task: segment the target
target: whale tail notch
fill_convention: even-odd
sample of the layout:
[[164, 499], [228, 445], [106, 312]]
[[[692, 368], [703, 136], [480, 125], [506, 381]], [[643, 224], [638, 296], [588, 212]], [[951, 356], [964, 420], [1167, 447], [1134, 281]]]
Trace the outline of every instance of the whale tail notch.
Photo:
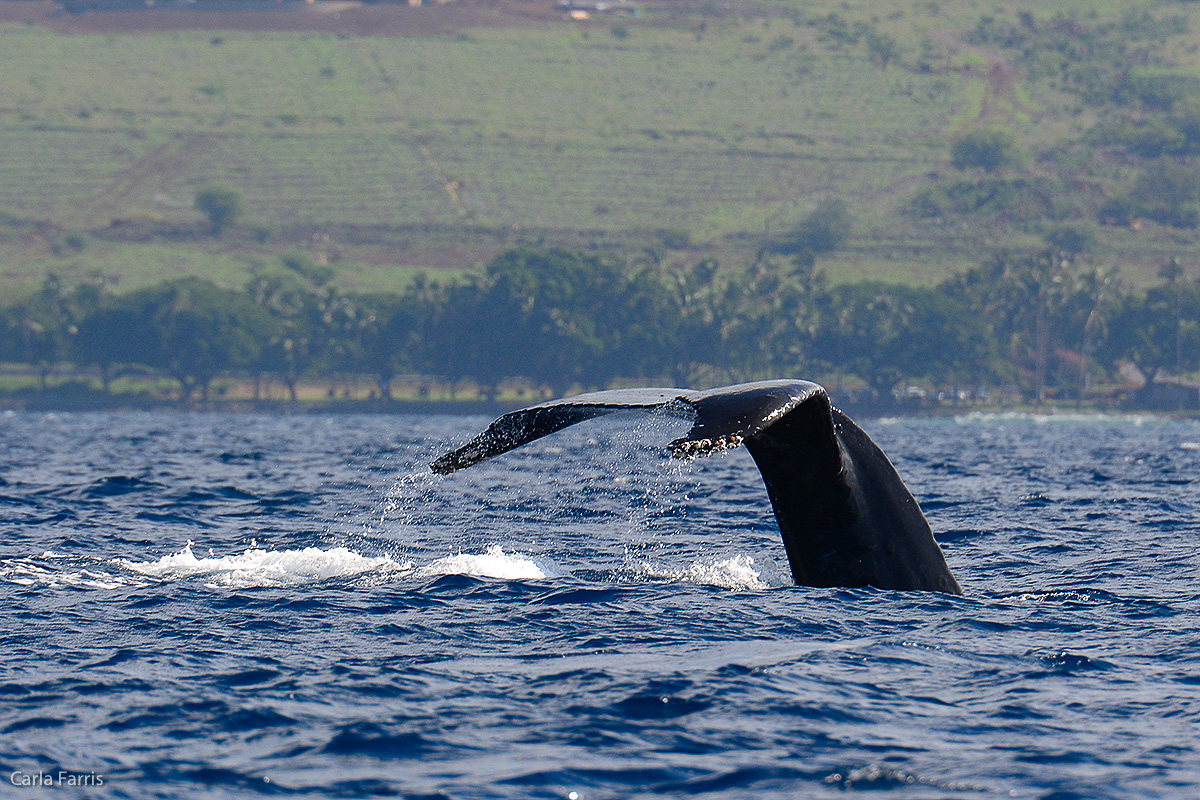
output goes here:
[[602, 391], [554, 401], [505, 414], [463, 446], [438, 458], [430, 466], [435, 473], [448, 474], [501, 454], [585, 420], [623, 410], [655, 411], [693, 419], [690, 431], [667, 445], [673, 457], [694, 458], [745, 444], [759, 468], [775, 514], [795, 582], [800, 585], [863, 587], [909, 590], [927, 590], [962, 594], [918, 505], [881, 449], [848, 417], [833, 407], [824, 388], [808, 381], [757, 381], [708, 391], [669, 389], [637, 389]]

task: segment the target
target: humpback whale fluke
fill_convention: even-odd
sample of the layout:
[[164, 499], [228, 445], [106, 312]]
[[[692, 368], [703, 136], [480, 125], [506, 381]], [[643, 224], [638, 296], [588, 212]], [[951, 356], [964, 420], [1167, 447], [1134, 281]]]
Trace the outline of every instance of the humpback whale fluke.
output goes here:
[[592, 417], [624, 410], [654, 410], [693, 419], [691, 430], [667, 445], [674, 457], [689, 458], [744, 444], [761, 470], [796, 584], [823, 587], [858, 587], [962, 593], [918, 505], [883, 452], [848, 416], [832, 406], [824, 388], [812, 382], [780, 380], [748, 383], [706, 391], [671, 389], [638, 389], [603, 391], [545, 403], [506, 414], [462, 447], [438, 458], [430, 468], [443, 475], [465, 468]]

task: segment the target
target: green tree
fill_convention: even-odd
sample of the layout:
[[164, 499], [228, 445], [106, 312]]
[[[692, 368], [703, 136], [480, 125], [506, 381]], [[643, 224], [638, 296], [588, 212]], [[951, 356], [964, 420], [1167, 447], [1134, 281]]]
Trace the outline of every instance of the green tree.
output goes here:
[[1049, 229], [1045, 234], [1044, 238], [1050, 246], [1072, 258], [1090, 250], [1095, 246], [1098, 236], [1095, 225], [1087, 222], [1064, 222]]
[[205, 214], [209, 221], [213, 234], [219, 236], [245, 212], [245, 203], [241, 192], [235, 188], [226, 184], [210, 184], [201, 187], [195, 194], [194, 203], [195, 208]]
[[655, 352], [658, 369], [676, 386], [688, 386], [698, 377], [725, 364], [726, 336], [729, 330], [727, 296], [729, 282], [723, 279], [718, 262], [713, 259], [706, 259], [689, 266], [678, 265], [667, 269], [659, 280], [663, 292], [661, 310], [649, 322], [658, 329], [647, 344]]
[[[508, 314], [487, 321], [488, 336], [481, 334], [480, 321], [485, 313], [484, 292], [481, 279], [477, 278], [472, 282], [448, 287], [445, 302], [439, 309], [432, 326], [433, 334], [429, 343], [428, 362], [432, 370], [446, 378], [453, 399], [459, 383], [471, 377], [495, 391], [508, 365], [492, 358], [502, 359], [510, 355], [502, 350], [497, 351], [501, 344], [493, 338], [498, 326], [512, 321]], [[515, 330], [500, 332], [516, 334]]]
[[426, 283], [420, 275], [403, 295], [391, 294], [368, 295], [359, 299], [361, 305], [370, 309], [369, 323], [363, 327], [362, 344], [362, 358], [364, 366], [375, 379], [382, 398], [391, 400], [391, 381], [403, 371], [414, 371], [426, 367], [426, 340], [430, 332], [430, 322], [437, 309], [437, 286]]
[[1200, 369], [1200, 286], [1189, 280], [1179, 262], [1173, 258], [1161, 267], [1159, 274], [1164, 282], [1141, 293], [1125, 295], [1101, 345], [1102, 353], [1110, 360], [1127, 359], [1135, 363], [1147, 378], [1152, 378], [1160, 369], [1179, 374]]
[[74, 286], [65, 285], [56, 274], [46, 274], [39, 290], [23, 302], [12, 307], [3, 315], [4, 339], [8, 347], [0, 347], [0, 352], [7, 351], [5, 357], [31, 365], [38, 370], [41, 388], [46, 389], [49, 375], [54, 366], [70, 357], [72, 339], [77, 335], [80, 322], [100, 304], [108, 288], [108, 282], [97, 274]]
[[869, 60], [874, 64], [885, 70], [892, 63], [899, 61], [901, 54], [901, 49], [896, 39], [890, 35], [882, 34], [872, 30], [866, 33], [865, 38], [866, 48]]
[[814, 253], [826, 253], [841, 249], [852, 232], [853, 223], [849, 208], [845, 201], [839, 198], [830, 198], [823, 201], [796, 226], [768, 246], [772, 252], [789, 255], [798, 255], [810, 251]]
[[292, 402], [298, 402], [298, 384], [301, 377], [311, 371], [317, 360], [323, 331], [320, 299], [308, 284], [296, 276], [285, 273], [259, 274], [247, 285], [247, 293], [254, 302], [267, 311], [275, 321], [275, 333], [260, 350], [259, 359], [254, 368], [254, 399], [260, 399], [263, 372], [274, 374], [284, 383]]
[[2, 320], [3, 336], [0, 336], [0, 356], [6, 360], [27, 364], [38, 369], [41, 390], [46, 391], [49, 375], [55, 364], [59, 362], [65, 349], [65, 331], [60, 324], [60, 319], [31, 303], [22, 303], [5, 310]]
[[262, 348], [276, 334], [276, 321], [246, 293], [222, 289], [203, 279], [189, 278], [152, 287], [130, 295], [128, 301], [138, 314], [139, 346], [141, 352], [135, 360], [165, 371], [180, 382], [182, 400], [189, 400], [198, 389], [203, 399], [207, 400], [210, 382], [221, 372], [251, 369], [260, 360]]
[[1022, 253], [997, 253], [978, 267], [958, 275], [942, 284], [941, 289], [962, 302], [991, 327], [1009, 362], [1018, 370], [1033, 395], [1040, 402], [1051, 386], [1075, 386], [1100, 333], [1114, 313], [1112, 307], [1121, 290], [1112, 272], [1063, 256], [1051, 249]]
[[1200, 288], [1193, 283], [1184, 283], [1178, 286], [1166, 283], [1140, 294], [1126, 295], [1108, 328], [1108, 334], [1101, 343], [1100, 352], [1108, 360], [1128, 359], [1137, 365], [1144, 375], [1151, 379], [1161, 370], [1186, 373], [1200, 368], [1200, 314]]
[[1145, 167], [1137, 179], [1132, 189], [1132, 195], [1140, 201], [1148, 217], [1156, 221], [1176, 227], [1196, 227], [1200, 219], [1200, 166], [1185, 164], [1163, 157], [1152, 162]]
[[364, 356], [364, 333], [378, 322], [374, 309], [359, 296], [343, 293], [335, 287], [327, 286], [319, 298], [318, 307], [317, 340], [314, 344], [315, 351], [319, 354], [319, 360], [324, 369], [336, 375], [362, 374], [367, 368]]
[[955, 137], [951, 146], [951, 163], [957, 169], [964, 170], [972, 168], [978, 168], [990, 173], [997, 170], [1020, 167], [1025, 161], [1026, 155], [1015, 135], [1007, 129], [994, 127], [984, 127], [962, 133]]
[[825, 360], [864, 379], [880, 398], [889, 398], [894, 386], [903, 378], [924, 378], [940, 382], [987, 379], [994, 359], [995, 340], [986, 323], [959, 301], [938, 290], [867, 282], [836, 287], [828, 296], [828, 323], [817, 333], [816, 348]]
[[116, 303], [100, 308], [81, 321], [73, 345], [73, 352], [77, 363], [81, 365], [93, 365], [99, 368], [104, 391], [108, 391], [121, 366], [144, 362], [146, 357], [142, 348], [146, 335], [141, 319], [136, 310], [127, 303]]
[[1200, 166], [1164, 157], [1148, 163], [1141, 171], [1129, 192], [1112, 198], [1099, 209], [1100, 221], [1111, 224], [1128, 225], [1135, 217], [1141, 217], [1178, 228], [1194, 228], [1200, 225]]
[[551, 388], [553, 394], [562, 395], [573, 385], [597, 386], [606, 384], [613, 376], [613, 363], [603, 355], [618, 348], [623, 321], [622, 300], [626, 286], [626, 265], [618, 259], [553, 248], [522, 247], [503, 253], [487, 266], [478, 288], [480, 292], [477, 327], [485, 340], [476, 372], [489, 376], [482, 382], [494, 390], [496, 380], [503, 375], [524, 375]]
[[731, 379], [740, 381], [801, 372], [811, 367], [813, 335], [819, 328], [825, 290], [823, 275], [815, 269], [815, 261], [808, 252], [785, 262], [765, 252], [760, 253], [741, 279], [728, 285], [732, 294], [724, 335], [728, 352], [728, 371]]

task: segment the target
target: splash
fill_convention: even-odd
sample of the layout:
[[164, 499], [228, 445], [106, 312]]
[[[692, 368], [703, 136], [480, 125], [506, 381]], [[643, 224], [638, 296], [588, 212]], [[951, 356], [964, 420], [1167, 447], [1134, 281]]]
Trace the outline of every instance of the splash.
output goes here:
[[286, 586], [337, 578], [355, 577], [367, 574], [388, 574], [412, 570], [412, 563], [396, 561], [389, 557], [365, 557], [344, 547], [336, 547], [325, 550], [315, 547], [277, 551], [251, 548], [237, 555], [218, 557], [196, 557], [192, 549], [192, 543], [188, 542], [181, 552], [150, 562], [121, 561], [122, 565], [134, 572], [162, 579], [187, 578], [203, 578], [215, 584], [243, 587], [260, 586]]
[[411, 561], [398, 561], [388, 556], [367, 557], [345, 547], [272, 550], [252, 546], [237, 554], [224, 556], [196, 556], [193, 542], [189, 541], [179, 552], [146, 561], [123, 559], [104, 560], [86, 559], [87, 566], [81, 569], [77, 559], [68, 559], [48, 552], [37, 558], [0, 560], [0, 581], [25, 586], [69, 587], [99, 589], [146, 586], [158, 582], [195, 579], [211, 585], [240, 588], [297, 586], [334, 579], [363, 578], [378, 580], [445, 575], [467, 575], [505, 580], [537, 580], [558, 575], [528, 557], [504, 552], [500, 546], [494, 544], [481, 554], [462, 553], [438, 559], [416, 569]]
[[514, 554], [506, 554], [499, 545], [490, 545], [484, 554], [459, 554], [438, 559], [419, 569], [418, 574], [426, 576], [441, 575], [464, 575], [511, 580], [537, 580], [549, 577], [548, 573], [530, 558]]
[[753, 568], [754, 558], [744, 555], [739, 555], [723, 560], [703, 560], [694, 562], [684, 569], [676, 570], [658, 568], [648, 563], [643, 563], [636, 567], [636, 573], [642, 577], [657, 580], [684, 582], [737, 590], [760, 590], [768, 588], [768, 584], [762, 580], [758, 571]]

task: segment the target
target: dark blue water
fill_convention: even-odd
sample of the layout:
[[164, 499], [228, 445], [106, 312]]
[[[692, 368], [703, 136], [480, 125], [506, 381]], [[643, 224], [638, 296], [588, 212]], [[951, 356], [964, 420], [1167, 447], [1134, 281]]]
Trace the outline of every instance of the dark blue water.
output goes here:
[[1200, 424], [1156, 420], [985, 416], [865, 423], [921, 501], [967, 596], [790, 587], [781, 545], [757, 473], [743, 450], [685, 465], [666, 458], [662, 446], [687, 424], [657, 418], [606, 417], [451, 477], [431, 477], [424, 465], [447, 446], [460, 444], [488, 419], [403, 417], [271, 417], [133, 414], [9, 414], [0, 418], [0, 795], [26, 797], [304, 797], [591, 798], [932, 797], [1105, 798], [1200, 797]]

